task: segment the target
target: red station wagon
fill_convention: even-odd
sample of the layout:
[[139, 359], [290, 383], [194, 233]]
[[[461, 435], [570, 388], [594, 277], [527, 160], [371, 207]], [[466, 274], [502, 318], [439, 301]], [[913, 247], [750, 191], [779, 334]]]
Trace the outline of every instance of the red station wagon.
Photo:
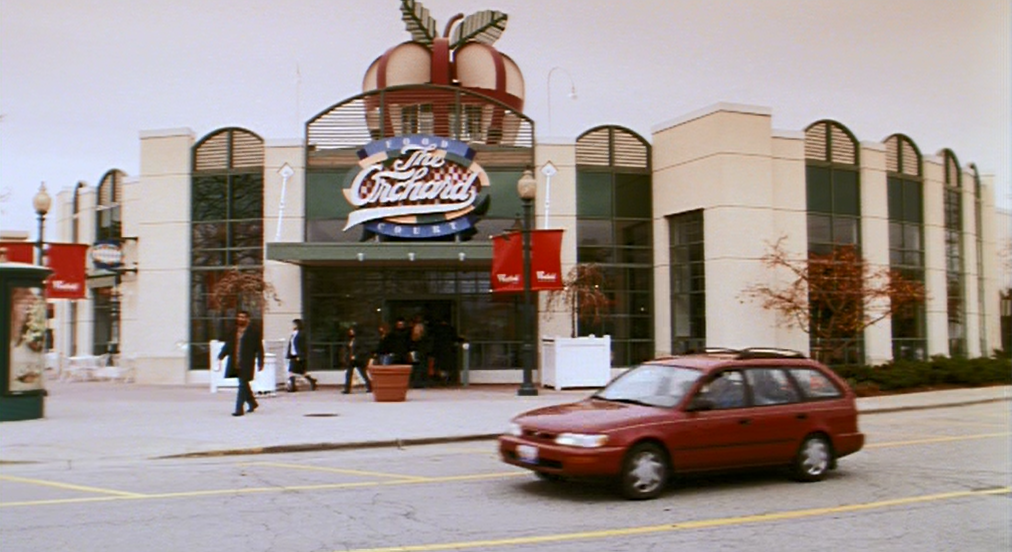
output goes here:
[[777, 349], [709, 350], [703, 354], [684, 355], [650, 361], [632, 368], [589, 397], [574, 403], [536, 409], [514, 417], [509, 432], [498, 438], [502, 461], [531, 470], [544, 480], [561, 480], [569, 477], [604, 476], [617, 478], [623, 494], [632, 500], [658, 497], [673, 474], [767, 466], [789, 466], [796, 480], [817, 482], [836, 466], [837, 459], [861, 450], [865, 436], [859, 432], [855, 393], [833, 371], [799, 353]]

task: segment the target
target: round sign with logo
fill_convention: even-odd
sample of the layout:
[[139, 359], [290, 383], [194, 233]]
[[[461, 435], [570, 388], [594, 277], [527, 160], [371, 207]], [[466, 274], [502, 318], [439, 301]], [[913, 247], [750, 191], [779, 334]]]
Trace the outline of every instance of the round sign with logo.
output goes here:
[[488, 200], [489, 175], [473, 160], [476, 152], [464, 142], [430, 135], [409, 135], [370, 142], [358, 152], [360, 170], [349, 175], [343, 193], [346, 200], [357, 209], [349, 214], [344, 230], [361, 224], [367, 231], [393, 237], [423, 239], [452, 235], [472, 228], [478, 212]]
[[94, 243], [91, 249], [91, 257], [94, 267], [102, 269], [114, 269], [121, 266], [123, 259], [123, 253], [119, 242], [111, 240]]

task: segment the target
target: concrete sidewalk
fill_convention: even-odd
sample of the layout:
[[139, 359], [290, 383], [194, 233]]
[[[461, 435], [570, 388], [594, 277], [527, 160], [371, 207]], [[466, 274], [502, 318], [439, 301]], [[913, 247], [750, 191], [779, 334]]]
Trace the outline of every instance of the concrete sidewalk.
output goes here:
[[[261, 397], [257, 412], [238, 418], [230, 416], [236, 395], [233, 388], [210, 394], [207, 387], [150, 386], [107, 382], [56, 382], [48, 384], [44, 419], [0, 423], [0, 463], [120, 461], [172, 457], [190, 457], [332, 449], [492, 438], [506, 429], [510, 417], [532, 408], [573, 401], [587, 396], [592, 390], [556, 390], [541, 388], [535, 397], [517, 397], [516, 386], [480, 385], [466, 388], [410, 390], [404, 403], [378, 403], [362, 390], [342, 396], [337, 387], [321, 386], [316, 392], [304, 391]], [[862, 398], [857, 401], [862, 414], [1006, 401], [1012, 399], [1012, 386], [1001, 386]]]

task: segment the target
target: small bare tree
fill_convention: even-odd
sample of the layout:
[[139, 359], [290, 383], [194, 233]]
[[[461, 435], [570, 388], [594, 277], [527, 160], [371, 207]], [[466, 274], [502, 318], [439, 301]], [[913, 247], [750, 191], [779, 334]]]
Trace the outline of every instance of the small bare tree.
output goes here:
[[280, 305], [280, 300], [273, 285], [265, 280], [261, 270], [249, 270], [243, 271], [233, 268], [214, 284], [210, 296], [210, 303], [212, 307], [222, 310], [246, 310], [252, 313], [261, 314], [266, 310], [270, 302]]
[[582, 263], [574, 266], [566, 275], [563, 289], [550, 292], [547, 305], [550, 310], [562, 304], [570, 314], [571, 328], [571, 337], [577, 337], [578, 322], [582, 321], [596, 324], [601, 322], [603, 316], [609, 312], [611, 307], [611, 301], [603, 291], [606, 281], [603, 269], [595, 263]]
[[743, 294], [746, 298], [759, 302], [764, 309], [775, 311], [783, 321], [806, 332], [821, 346], [815, 352], [818, 359], [824, 362], [839, 355], [857, 342], [865, 329], [888, 317], [905, 314], [927, 301], [923, 283], [907, 279], [897, 271], [886, 268], [874, 269], [861, 257], [853, 245], [837, 246], [831, 253], [823, 255], [811, 254], [805, 259], [791, 258], [783, 246], [786, 237], [781, 237], [761, 259], [766, 268], [778, 271], [787, 271], [789, 281], [783, 285], [756, 284], [747, 288]]

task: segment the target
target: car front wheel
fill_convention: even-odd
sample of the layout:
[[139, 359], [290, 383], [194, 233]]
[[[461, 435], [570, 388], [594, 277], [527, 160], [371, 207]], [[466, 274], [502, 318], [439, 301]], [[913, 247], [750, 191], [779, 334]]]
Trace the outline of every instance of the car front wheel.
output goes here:
[[655, 444], [646, 443], [635, 446], [626, 456], [623, 465], [621, 476], [621, 489], [624, 496], [629, 499], [636, 500], [641, 500], [654, 498], [662, 492], [666, 484], [669, 473], [668, 462], [663, 450]]
[[833, 453], [831, 443], [822, 435], [811, 435], [804, 440], [796, 456], [793, 467], [794, 478], [800, 481], [819, 481], [825, 477], [833, 462]]

